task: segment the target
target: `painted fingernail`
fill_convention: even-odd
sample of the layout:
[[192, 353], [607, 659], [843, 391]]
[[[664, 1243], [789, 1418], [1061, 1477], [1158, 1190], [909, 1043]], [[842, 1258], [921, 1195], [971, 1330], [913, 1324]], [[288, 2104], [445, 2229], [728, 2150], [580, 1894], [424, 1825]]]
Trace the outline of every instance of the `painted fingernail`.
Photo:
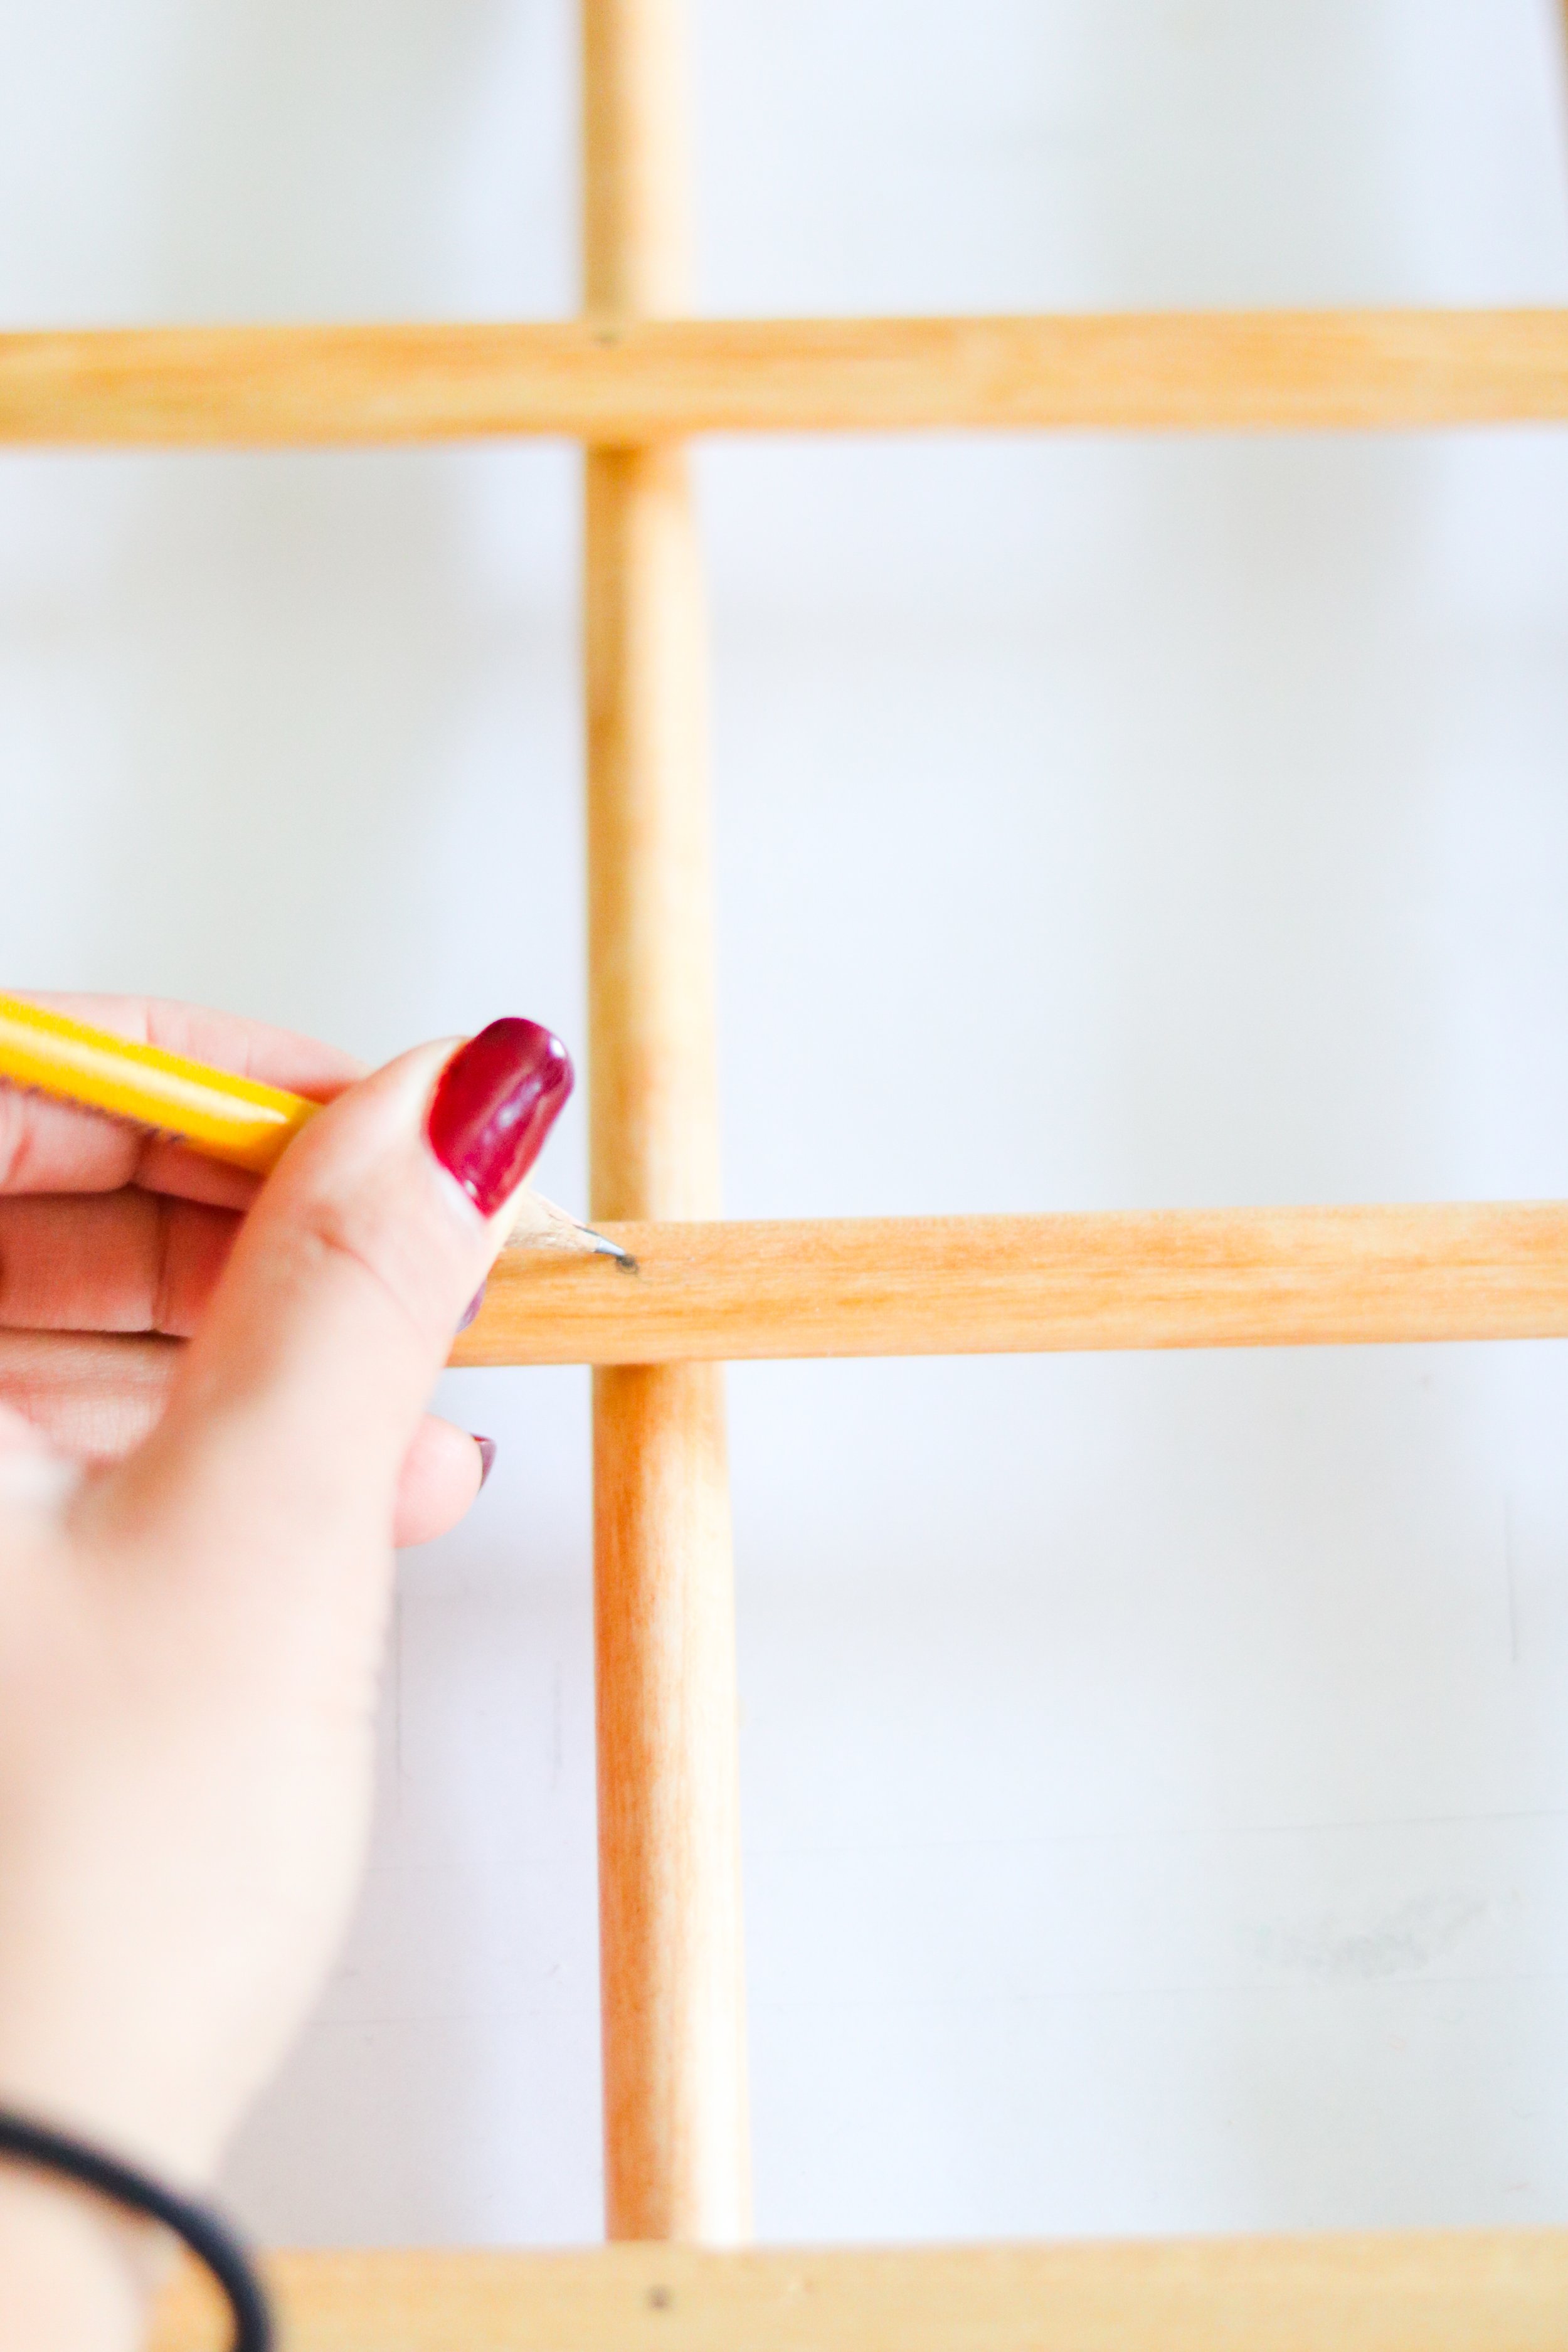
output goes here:
[[428, 1118], [428, 1139], [437, 1157], [461, 1185], [484, 1217], [492, 1216], [527, 1176], [572, 1088], [574, 1076], [566, 1049], [552, 1033], [531, 1021], [509, 1017], [493, 1023], [454, 1055], [437, 1083]]
[[493, 1468], [497, 1452], [496, 1441], [487, 1436], [476, 1436], [474, 1441], [480, 1454], [481, 1465], [480, 1491], [488, 1481]]
[[476, 1319], [483, 1305], [488, 1285], [482, 1283], [465, 1310], [457, 1328], [459, 1334], [468, 1328]]

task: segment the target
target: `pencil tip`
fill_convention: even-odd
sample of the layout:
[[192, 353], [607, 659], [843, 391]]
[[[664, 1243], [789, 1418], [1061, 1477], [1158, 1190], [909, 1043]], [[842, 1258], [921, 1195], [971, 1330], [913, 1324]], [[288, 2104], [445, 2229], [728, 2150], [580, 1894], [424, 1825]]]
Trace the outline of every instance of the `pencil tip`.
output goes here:
[[623, 1247], [590, 1227], [584, 1225], [582, 1230], [591, 1242], [595, 1252], [613, 1257], [624, 1270], [636, 1273], [638, 1269], [636, 1258]]

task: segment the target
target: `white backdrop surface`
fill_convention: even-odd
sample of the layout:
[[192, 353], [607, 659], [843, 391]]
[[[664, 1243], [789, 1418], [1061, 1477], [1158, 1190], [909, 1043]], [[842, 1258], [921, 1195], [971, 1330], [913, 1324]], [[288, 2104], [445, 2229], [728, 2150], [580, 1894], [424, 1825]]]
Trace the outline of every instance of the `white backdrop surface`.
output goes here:
[[[759, 2231], [774, 2240], [1568, 2220], [1568, 1354], [1545, 1347], [741, 1368], [732, 1378]], [[786, 442], [709, 447], [700, 471], [712, 573], [728, 1201], [738, 1215], [1563, 1194], [1568, 1177], [1568, 436], [1521, 432], [1384, 439]], [[0, 459], [0, 772], [7, 978], [185, 994], [310, 1028], [374, 1056], [512, 1009], [583, 1034], [575, 456], [549, 446], [425, 454]], [[696, 10], [704, 307], [754, 311], [1568, 300], [1568, 81], [1552, 0], [709, 0]], [[233, 2157], [230, 2192], [264, 2236], [298, 2242], [585, 2240], [600, 2228], [584, 1375], [452, 1375], [447, 1407], [500, 1441], [499, 1473], [465, 1529], [403, 1563], [375, 1847], [361, 1916], [316, 2021]], [[574, 304], [572, 26], [564, 0], [89, 0], [50, 10], [0, 7], [0, 322], [559, 314]], [[568, 1201], [584, 1192], [580, 1105], [541, 1173]]]

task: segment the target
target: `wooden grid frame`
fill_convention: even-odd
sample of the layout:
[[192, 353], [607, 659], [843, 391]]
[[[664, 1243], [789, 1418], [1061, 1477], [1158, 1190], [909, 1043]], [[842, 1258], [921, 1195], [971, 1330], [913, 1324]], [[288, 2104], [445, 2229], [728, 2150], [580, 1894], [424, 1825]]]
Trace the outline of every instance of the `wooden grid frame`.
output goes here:
[[[455, 1362], [595, 1364], [596, 1644], [608, 2235], [626, 2242], [584, 2254], [375, 2253], [275, 2256], [271, 2267], [294, 2352], [1115, 2352], [1245, 2346], [1261, 2352], [1534, 2352], [1568, 2346], [1568, 2232], [1524, 2231], [809, 2253], [741, 2251], [749, 2228], [732, 1600], [720, 1362], [747, 1357], [1568, 1336], [1568, 1204], [1542, 1203], [741, 1225], [719, 1222], [702, 598], [682, 439], [705, 431], [980, 429], [1363, 430], [1568, 420], [1568, 311], [1401, 310], [1085, 318], [698, 321], [690, 309], [680, 0], [583, 0], [585, 316], [556, 324], [194, 330], [0, 335], [0, 444], [144, 447], [362, 446], [546, 433], [585, 446], [593, 1213], [635, 1251], [636, 1278], [601, 1261], [504, 1260]], [[161, 2308], [162, 2352], [196, 2352], [213, 2316], [198, 2281], [181, 2277]]]

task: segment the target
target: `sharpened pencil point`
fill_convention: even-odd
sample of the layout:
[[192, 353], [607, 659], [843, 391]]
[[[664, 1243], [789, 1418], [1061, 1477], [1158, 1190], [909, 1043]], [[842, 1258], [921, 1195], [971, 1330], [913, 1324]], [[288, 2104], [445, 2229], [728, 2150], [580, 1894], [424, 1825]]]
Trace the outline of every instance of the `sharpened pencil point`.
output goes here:
[[590, 1239], [596, 1253], [612, 1256], [625, 1271], [635, 1273], [638, 1271], [637, 1262], [631, 1253], [591, 1227], [584, 1225], [581, 1230]]

